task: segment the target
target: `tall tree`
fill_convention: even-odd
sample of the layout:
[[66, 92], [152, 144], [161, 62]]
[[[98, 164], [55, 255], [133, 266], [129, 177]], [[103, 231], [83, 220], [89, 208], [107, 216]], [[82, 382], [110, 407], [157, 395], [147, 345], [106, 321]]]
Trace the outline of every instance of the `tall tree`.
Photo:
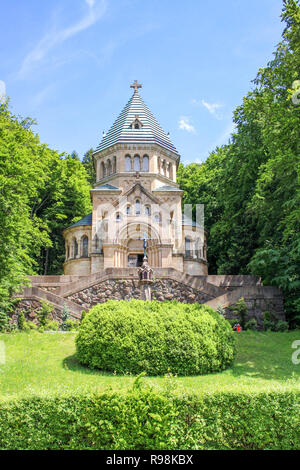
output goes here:
[[204, 164], [198, 166], [192, 165], [179, 169], [179, 181], [182, 187], [189, 191], [185, 201], [195, 204], [201, 202], [206, 203], [206, 227], [209, 231], [208, 255], [211, 272], [222, 274], [253, 273], [260, 275], [265, 283], [276, 285], [281, 288], [285, 295], [287, 311], [291, 324], [295, 324], [297, 315], [300, 315], [300, 177], [300, 95], [299, 78], [300, 62], [300, 8], [298, 0], [285, 0], [281, 17], [285, 24], [282, 40], [277, 47], [272, 61], [264, 68], [260, 69], [254, 83], [255, 87], [244, 99], [242, 104], [234, 111], [235, 132], [232, 136], [230, 144], [214, 151]]
[[82, 162], [85, 168], [88, 175], [88, 179], [89, 183], [93, 186], [95, 184], [96, 180], [96, 172], [93, 157], [93, 150], [91, 147], [84, 155]]

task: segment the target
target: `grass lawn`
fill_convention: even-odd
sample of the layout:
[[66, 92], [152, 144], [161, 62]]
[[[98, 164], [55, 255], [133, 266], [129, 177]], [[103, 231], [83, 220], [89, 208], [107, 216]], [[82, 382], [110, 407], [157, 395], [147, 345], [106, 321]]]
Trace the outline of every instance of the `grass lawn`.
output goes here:
[[[119, 376], [85, 368], [78, 363], [75, 356], [75, 339], [76, 333], [32, 333], [1, 334], [0, 341], [4, 342], [6, 358], [5, 364], [0, 365], [0, 398], [7, 399], [35, 394], [39, 395], [50, 392], [59, 393], [91, 389], [102, 391], [112, 388], [117, 390], [129, 387], [134, 379], [130, 376]], [[171, 380], [172, 384], [179, 393], [183, 391], [200, 393], [218, 391], [243, 391], [300, 390], [300, 365], [293, 365], [291, 358], [293, 352], [292, 345], [293, 341], [300, 340], [300, 331], [286, 333], [258, 332], [247, 331], [237, 334], [238, 344], [238, 353], [232, 368], [221, 373], [190, 377], [176, 377]], [[155, 387], [162, 387], [168, 379], [150, 377], [145, 379]]]

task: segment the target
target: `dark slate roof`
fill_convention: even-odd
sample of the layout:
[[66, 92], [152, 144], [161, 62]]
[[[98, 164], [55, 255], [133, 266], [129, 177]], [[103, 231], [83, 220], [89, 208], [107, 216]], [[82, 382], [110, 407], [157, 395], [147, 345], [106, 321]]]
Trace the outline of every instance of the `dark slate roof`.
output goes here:
[[[173, 152], [179, 156], [178, 151], [172, 143], [169, 137], [163, 130], [151, 112], [142, 99], [136, 90], [106, 135], [104, 135], [101, 142], [94, 153], [96, 153], [118, 143], [155, 143]], [[135, 120], [138, 115], [138, 120], [142, 123], [142, 127], [138, 129], [132, 129], [131, 125]]]
[[92, 213], [89, 214], [78, 221], [72, 225], [67, 228], [72, 228], [78, 226], [88, 225], [92, 225]]
[[120, 189], [116, 187], [107, 183], [106, 184], [98, 186], [97, 186], [93, 189], [105, 191], [119, 190]]
[[165, 186], [162, 186], [153, 190], [153, 192], [156, 191], [176, 191], [181, 192], [183, 191], [179, 189], [179, 188], [168, 185], [163, 185]]

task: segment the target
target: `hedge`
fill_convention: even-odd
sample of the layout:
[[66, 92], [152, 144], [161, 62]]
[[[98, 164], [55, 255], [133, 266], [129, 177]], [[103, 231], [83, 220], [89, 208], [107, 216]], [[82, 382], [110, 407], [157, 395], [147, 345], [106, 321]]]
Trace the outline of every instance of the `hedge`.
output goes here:
[[111, 301], [93, 307], [82, 321], [76, 341], [77, 357], [81, 363], [90, 367], [113, 372], [138, 374], [144, 371], [149, 375], [163, 375], [170, 372], [177, 375], [197, 375], [220, 371], [230, 366], [235, 356], [235, 338], [234, 333], [228, 321], [210, 307], [197, 304], [185, 304], [174, 301], [157, 302], [159, 301], [146, 302], [141, 300], [121, 301]]
[[0, 403], [0, 450], [13, 449], [95, 449], [102, 450], [179, 449], [183, 450], [210, 449], [300, 449], [300, 393], [292, 392], [248, 393], [221, 392], [199, 396], [176, 396], [137, 386], [128, 392], [56, 396], [32, 397]]

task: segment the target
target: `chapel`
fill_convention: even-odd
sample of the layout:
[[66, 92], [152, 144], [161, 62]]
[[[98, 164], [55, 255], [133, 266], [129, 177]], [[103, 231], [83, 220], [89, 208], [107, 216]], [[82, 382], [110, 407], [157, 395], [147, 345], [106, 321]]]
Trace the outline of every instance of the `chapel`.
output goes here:
[[193, 221], [190, 213], [183, 213], [182, 206], [183, 193], [176, 182], [176, 175], [180, 159], [180, 155], [171, 141], [169, 134], [165, 133], [141, 97], [138, 90], [143, 86], [136, 81], [131, 86], [133, 94], [108, 132], [103, 137], [93, 156], [96, 173], [96, 183], [91, 191], [92, 212], [64, 230], [65, 248], [64, 274], [69, 275], [86, 276], [110, 268], [140, 268], [146, 255], [149, 265], [154, 268], [173, 268], [184, 273], [194, 275], [208, 275], [206, 233], [202, 223]]

